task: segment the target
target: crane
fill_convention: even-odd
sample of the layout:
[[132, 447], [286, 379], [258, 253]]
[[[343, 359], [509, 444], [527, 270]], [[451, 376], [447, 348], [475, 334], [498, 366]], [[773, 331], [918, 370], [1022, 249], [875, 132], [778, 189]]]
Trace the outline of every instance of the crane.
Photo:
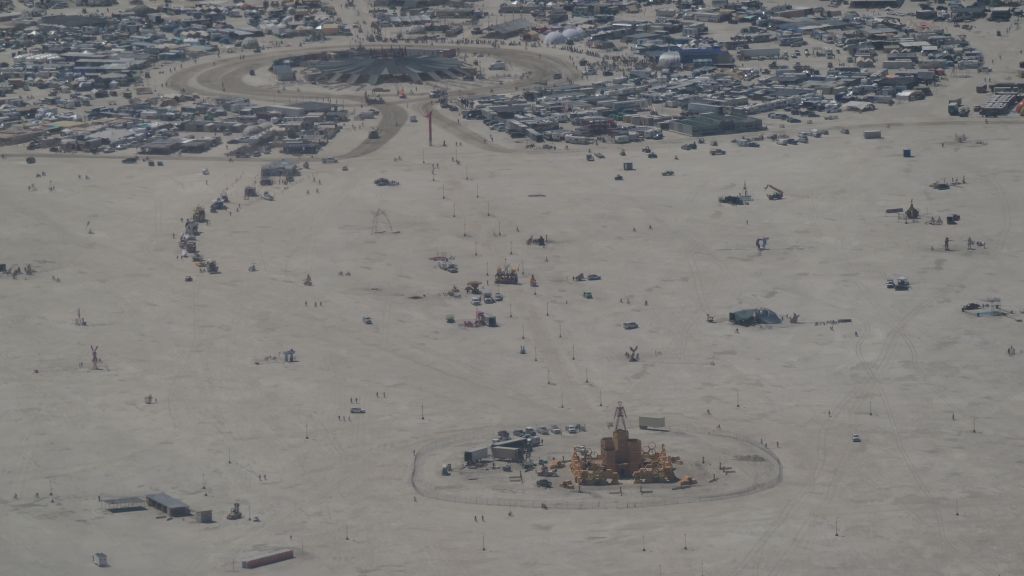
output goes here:
[[770, 200], [779, 200], [783, 199], [784, 195], [784, 191], [770, 184], [767, 184], [764, 189], [767, 190], [772, 190], [767, 195]]

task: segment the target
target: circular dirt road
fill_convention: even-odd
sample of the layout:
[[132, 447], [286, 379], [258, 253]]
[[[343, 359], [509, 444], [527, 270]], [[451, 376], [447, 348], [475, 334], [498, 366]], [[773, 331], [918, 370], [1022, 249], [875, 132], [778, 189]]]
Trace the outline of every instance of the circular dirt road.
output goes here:
[[[769, 489], [781, 483], [783, 476], [782, 462], [770, 449], [743, 439], [718, 433], [696, 433], [684, 431], [644, 432], [640, 437], [648, 444], [666, 444], [670, 454], [679, 456], [684, 460], [676, 465], [676, 473], [693, 477], [699, 483], [685, 490], [673, 484], [655, 484], [639, 485], [628, 481], [616, 486], [586, 486], [576, 491], [559, 487], [547, 489], [534, 485], [538, 478], [535, 472], [524, 472], [519, 482], [522, 466], [514, 465], [511, 472], [486, 467], [470, 468], [455, 465], [450, 475], [441, 474], [442, 468], [459, 460], [464, 451], [480, 448], [480, 439], [491, 436], [492, 429], [476, 429], [455, 432], [435, 437], [415, 451], [410, 482], [418, 496], [450, 502], [489, 506], [563, 509], [568, 510], [641, 508], [733, 499]], [[544, 445], [535, 449], [534, 457], [549, 458], [554, 455], [563, 458], [572, 451], [572, 446], [582, 441], [581, 436], [546, 436]], [[550, 479], [556, 486], [572, 476], [566, 467], [558, 477]], [[596, 445], [598, 434], [581, 434]], [[716, 470], [714, 463], [723, 464], [728, 471]]]
[[[242, 58], [221, 58], [182, 69], [171, 75], [166, 82], [167, 87], [194, 94], [211, 97], [240, 96], [256, 101], [272, 102], [283, 97], [294, 96], [315, 98], [326, 97], [353, 102], [364, 102], [363, 95], [339, 94], [326, 86], [304, 85], [294, 91], [281, 92], [277, 87], [249, 85], [244, 81], [250, 69], [266, 67], [280, 58], [349, 47], [350, 43], [322, 43], [317, 45], [280, 49]], [[529, 72], [523, 79], [501, 84], [503, 90], [514, 90], [523, 86], [551, 80], [556, 73], [562, 74], [563, 78], [576, 78], [578, 73], [572, 64], [555, 56], [523, 47], [453, 44], [397, 44], [388, 46], [415, 49], [454, 49], [498, 57]], [[402, 106], [394, 103], [374, 104], [382, 112], [378, 127], [379, 138], [365, 140], [348, 152], [336, 157], [340, 159], [354, 158], [370, 154], [383, 146], [400, 131], [409, 116]], [[457, 135], [474, 145], [498, 152], [510, 150], [492, 144], [478, 134], [443, 116], [436, 116], [435, 120], [439, 126]], [[493, 88], [493, 83], [483, 82], [479, 85], [452, 92], [452, 96], [467, 96], [484, 93]], [[421, 103], [424, 113], [429, 107], [429, 96], [406, 99], [406, 103]]]

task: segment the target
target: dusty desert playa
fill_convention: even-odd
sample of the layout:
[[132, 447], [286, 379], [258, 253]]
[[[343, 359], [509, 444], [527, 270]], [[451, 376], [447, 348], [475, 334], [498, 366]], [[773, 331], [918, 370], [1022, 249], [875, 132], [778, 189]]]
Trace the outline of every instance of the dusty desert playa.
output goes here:
[[[1024, 400], [1020, 379], [1024, 300], [1022, 118], [950, 117], [946, 95], [980, 103], [976, 75], [952, 76], [925, 100], [813, 123], [829, 133], [799, 146], [738, 147], [719, 137], [727, 155], [710, 156], [711, 140], [690, 151], [680, 146], [695, 139], [667, 131], [663, 141], [590, 146], [605, 157], [586, 161], [587, 146], [530, 147], [435, 107], [433, 146], [427, 146], [428, 85], [403, 100], [390, 98], [381, 119], [347, 127], [316, 157], [269, 156], [228, 161], [223, 151], [161, 157], [164, 166], [121, 163], [126, 155], [36, 153], [31, 165], [23, 145], [1, 150], [0, 263], [33, 268], [35, 274], [0, 278], [0, 574], [219, 574], [242, 571], [241, 560], [261, 550], [294, 549], [294, 559], [253, 571], [280, 575], [677, 574], [724, 576], [841, 574], [1006, 575], [1020, 573], [1024, 527]], [[462, 471], [463, 451], [488, 445], [498, 430], [583, 423], [587, 432], [545, 437], [546, 456], [568, 457], [574, 445], [598, 446], [620, 401], [643, 447], [665, 444], [698, 483], [687, 490], [645, 493], [631, 482], [581, 493], [557, 485], [572, 476], [563, 468], [552, 489], [536, 487], [534, 472]], [[226, 54], [152, 74], [155, 89], [234, 94], [265, 103], [289, 98]], [[979, 22], [970, 37], [992, 60], [993, 77], [1011, 78], [1024, 32], [996, 38], [993, 23]], [[212, 524], [146, 509], [112, 514], [103, 500], [160, 493], [180, 499], [195, 512], [212, 510]], [[221, 273], [202, 273], [177, 245], [185, 220], [223, 192], [230, 202], [200, 226], [199, 248]], [[547, 74], [575, 71], [566, 51], [532, 47], [530, 56], [491, 54]], [[289, 183], [258, 184], [262, 164], [280, 157], [299, 161], [301, 174]], [[781, 324], [745, 327], [729, 323], [729, 312], [763, 306], [786, 318]], [[478, 307], [447, 292], [473, 281], [504, 299]], [[334, 95], [358, 112], [362, 92], [302, 85], [295, 98]], [[977, 317], [960, 309], [969, 303], [1001, 303], [1005, 316]], [[505, 264], [519, 269], [518, 285], [496, 285], [495, 271]], [[668, 433], [636, 428], [638, 416], [665, 417]], [[456, 84], [466, 94], [527, 83]], [[718, 202], [746, 187], [753, 200], [740, 207]], [[912, 203], [922, 218], [910, 222], [889, 211]], [[465, 327], [480, 309], [498, 327]], [[904, 292], [886, 288], [886, 280], [904, 276], [912, 286]], [[455, 259], [457, 275], [438, 268], [438, 255]], [[90, 559], [99, 550], [109, 555], [110, 567], [100, 570]], [[799, 131], [770, 120], [765, 134]], [[249, 184], [275, 199], [243, 198]], [[767, 185], [785, 190], [784, 200], [768, 200]], [[265, 62], [299, 46], [294, 44], [261, 55]], [[965, 181], [944, 190], [928, 186], [944, 179]], [[398, 186], [375, 186], [376, 177], [397, 180]], [[225, 518], [236, 502], [243, 518]]]

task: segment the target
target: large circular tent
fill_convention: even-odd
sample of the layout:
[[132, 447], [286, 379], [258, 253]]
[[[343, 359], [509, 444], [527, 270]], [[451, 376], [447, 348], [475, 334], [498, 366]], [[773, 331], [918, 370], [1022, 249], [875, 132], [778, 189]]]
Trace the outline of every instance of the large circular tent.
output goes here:
[[310, 81], [320, 84], [366, 84], [375, 85], [392, 82], [407, 82], [416, 83], [462, 79], [474, 79], [477, 70], [454, 57], [436, 51], [417, 51], [398, 48], [388, 49], [363, 49], [315, 54], [304, 57], [296, 64], [307, 68], [307, 76]]

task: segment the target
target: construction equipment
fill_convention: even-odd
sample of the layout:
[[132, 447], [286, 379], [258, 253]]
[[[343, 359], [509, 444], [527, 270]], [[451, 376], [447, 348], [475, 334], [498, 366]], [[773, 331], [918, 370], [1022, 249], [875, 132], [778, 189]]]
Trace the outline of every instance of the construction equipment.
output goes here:
[[767, 184], [764, 189], [772, 191], [767, 194], [768, 200], [779, 200], [783, 199], [784, 195], [784, 191], [770, 184]]
[[244, 189], [244, 198], [258, 198], [257, 190], [255, 186], [246, 186]]
[[215, 260], [211, 260], [206, 263], [206, 272], [210, 274], [219, 274], [220, 272], [219, 266]]
[[303, 284], [305, 286], [311, 286], [313, 285], [310, 274], [307, 274], [306, 278], [304, 279]]
[[749, 204], [752, 199], [748, 191], [746, 183], [744, 183], [743, 191], [741, 195], [730, 195], [719, 197], [719, 202], [722, 203], [737, 206]]
[[207, 223], [206, 213], [202, 206], [196, 206], [193, 212], [192, 219], [190, 219], [194, 222], [201, 223]]
[[537, 471], [538, 476], [545, 477], [557, 477], [558, 475], [556, 470], [550, 468], [546, 465], [541, 465], [540, 469]]
[[226, 519], [231, 520], [237, 520], [242, 518], [242, 514], [240, 511], [240, 504], [236, 502], [233, 505], [231, 511], [227, 514]]
[[673, 487], [673, 490], [679, 490], [686, 489], [692, 486], [697, 484], [697, 481], [688, 475], [679, 480], [677, 487]]

